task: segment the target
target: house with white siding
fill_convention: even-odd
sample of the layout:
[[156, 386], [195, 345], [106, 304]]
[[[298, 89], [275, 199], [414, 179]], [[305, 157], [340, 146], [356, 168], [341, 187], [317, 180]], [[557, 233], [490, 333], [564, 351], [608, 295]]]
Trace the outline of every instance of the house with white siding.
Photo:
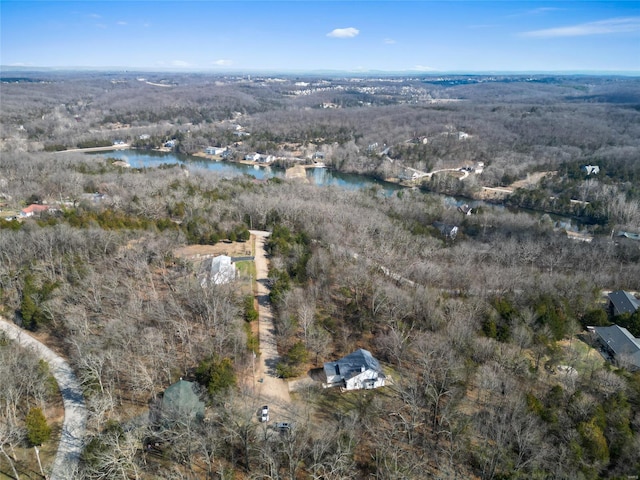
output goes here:
[[324, 364], [324, 372], [326, 379], [325, 387], [329, 387], [338, 386], [346, 390], [367, 389], [377, 388], [385, 385], [386, 378], [378, 361], [374, 358], [370, 352], [364, 349], [360, 349], [334, 362], [328, 362]]

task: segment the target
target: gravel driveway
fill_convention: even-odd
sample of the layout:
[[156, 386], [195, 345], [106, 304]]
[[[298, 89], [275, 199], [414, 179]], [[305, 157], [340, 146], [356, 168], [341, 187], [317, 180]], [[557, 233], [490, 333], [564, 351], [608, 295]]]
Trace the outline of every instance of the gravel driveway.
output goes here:
[[259, 321], [260, 358], [256, 368], [256, 383], [255, 387], [260, 396], [270, 401], [274, 400], [279, 401], [290, 402], [288, 383], [283, 379], [277, 377], [276, 366], [280, 360], [274, 333], [273, 315], [269, 299], [268, 276], [268, 261], [264, 247], [265, 240], [269, 236], [269, 232], [251, 230], [251, 234], [255, 236], [255, 260], [256, 272]]

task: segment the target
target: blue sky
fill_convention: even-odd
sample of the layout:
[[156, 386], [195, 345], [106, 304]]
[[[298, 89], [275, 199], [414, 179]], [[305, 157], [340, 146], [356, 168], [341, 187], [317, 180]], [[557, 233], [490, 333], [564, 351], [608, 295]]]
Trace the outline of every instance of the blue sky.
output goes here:
[[372, 70], [429, 72], [528, 71], [573, 71], [640, 72], [640, 1], [546, 1], [305, 1], [96, 1], [22, 1], [0, 0], [0, 64], [8, 66], [67, 67], [111, 67], [221, 71], [306, 71], [329, 70], [364, 71]]

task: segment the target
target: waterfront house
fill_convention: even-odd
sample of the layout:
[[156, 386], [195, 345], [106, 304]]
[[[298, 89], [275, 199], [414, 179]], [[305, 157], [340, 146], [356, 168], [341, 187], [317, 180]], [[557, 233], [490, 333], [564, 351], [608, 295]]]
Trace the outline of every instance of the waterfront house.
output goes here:
[[205, 153], [209, 155], [221, 155], [226, 149], [223, 147], [212, 147], [210, 146], [205, 149]]
[[259, 153], [254, 153], [256, 152], [245, 155], [244, 159], [247, 161], [252, 161], [256, 162], [260, 160], [261, 156]]

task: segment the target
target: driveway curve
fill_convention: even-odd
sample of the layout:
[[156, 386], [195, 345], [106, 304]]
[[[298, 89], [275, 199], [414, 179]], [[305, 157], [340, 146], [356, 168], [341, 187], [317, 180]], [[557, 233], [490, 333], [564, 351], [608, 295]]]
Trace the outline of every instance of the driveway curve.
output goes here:
[[50, 480], [69, 480], [77, 477], [78, 464], [83, 447], [86, 428], [87, 412], [80, 384], [69, 364], [65, 360], [43, 344], [12, 323], [0, 317], [0, 330], [5, 332], [8, 338], [15, 341], [23, 347], [32, 349], [41, 359], [49, 363], [50, 370], [58, 385], [62, 397], [64, 409], [64, 418], [59, 446], [49, 477]]

